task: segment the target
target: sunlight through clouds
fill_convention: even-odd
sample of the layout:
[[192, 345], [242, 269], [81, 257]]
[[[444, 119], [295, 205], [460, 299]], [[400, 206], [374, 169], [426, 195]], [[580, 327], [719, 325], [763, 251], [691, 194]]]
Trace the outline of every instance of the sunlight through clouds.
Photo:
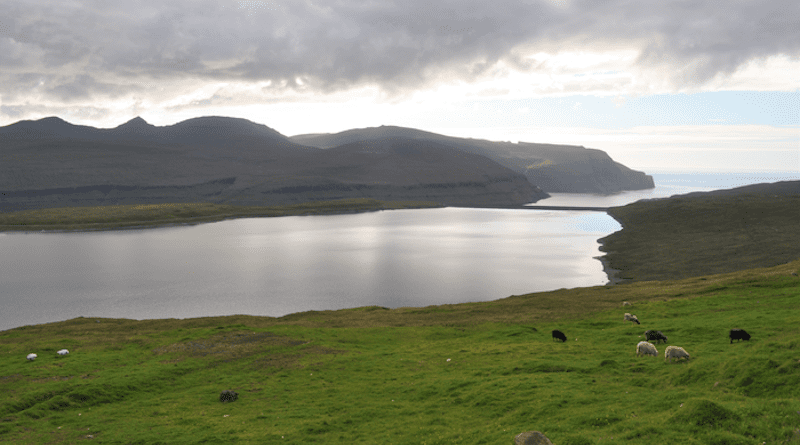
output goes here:
[[[749, 125], [796, 126], [800, 83], [800, 3], [790, 0], [763, 3], [739, 2], [720, 8], [717, 2], [584, 2], [552, 0], [482, 2], [470, 0], [455, 5], [432, 2], [304, 2], [181, 0], [167, 3], [145, 0], [111, 6], [77, 0], [56, 9], [46, 0], [6, 0], [0, 26], [0, 127], [20, 120], [59, 116], [77, 124], [111, 128], [140, 115], [155, 125], [168, 125], [194, 116], [219, 115], [247, 118], [289, 135], [334, 131], [380, 125], [403, 125], [430, 131], [449, 128], [474, 138], [488, 133], [501, 140], [517, 138], [517, 129], [504, 134], [499, 128], [518, 129], [538, 141], [582, 144], [580, 128], [605, 128], [608, 135], [638, 127], [697, 125]], [[534, 128], [564, 128], [548, 140]], [[732, 151], [744, 142], [722, 138]], [[703, 131], [689, 131], [699, 139]]]

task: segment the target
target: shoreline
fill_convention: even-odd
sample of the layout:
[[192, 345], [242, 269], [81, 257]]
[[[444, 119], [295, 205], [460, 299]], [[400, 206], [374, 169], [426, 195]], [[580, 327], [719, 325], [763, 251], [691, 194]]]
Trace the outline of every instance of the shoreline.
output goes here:
[[120, 230], [135, 230], [157, 228], [187, 226], [224, 221], [230, 219], [253, 218], [270, 218], [286, 216], [316, 216], [366, 213], [387, 210], [396, 210], [426, 208], [441, 208], [446, 206], [432, 202], [382, 201], [373, 200], [367, 203], [372, 207], [364, 207], [357, 204], [350, 208], [343, 206], [337, 207], [324, 205], [339, 204], [335, 201], [328, 201], [306, 203], [297, 205], [266, 207], [257, 211], [213, 214], [189, 217], [132, 221], [117, 221], [58, 224], [0, 224], [0, 233], [69, 233], [92, 232]]
[[[454, 207], [465, 208], [484, 208], [534, 210], [589, 211], [606, 211], [608, 208], [596, 207], [564, 206], [524, 206], [500, 206], [496, 207], [476, 206], [437, 206], [366, 208], [356, 209], [330, 209], [313, 211], [289, 212], [276, 215], [261, 214], [213, 215], [184, 218], [180, 221], [141, 221], [126, 223], [86, 223], [78, 227], [67, 228], [33, 224], [25, 228], [19, 227], [7, 228], [0, 225], [0, 234], [9, 232], [26, 234], [41, 233], [83, 233], [122, 230], [137, 230], [187, 226], [224, 221], [231, 219], [292, 216], [337, 215], [366, 213], [387, 210]], [[617, 277], [620, 270], [612, 268], [607, 258], [607, 251], [604, 254], [593, 258], [601, 262], [604, 272], [608, 279], [607, 287], [628, 281]], [[602, 238], [597, 240], [602, 251], [603, 243]]]
[[[603, 254], [594, 258], [600, 261], [602, 265], [604, 273], [606, 273], [609, 281], [605, 286], [612, 286], [631, 281], [617, 276], [621, 270], [612, 268], [607, 256], [610, 252], [603, 250], [605, 244], [603, 240], [611, 234], [609, 234], [597, 240], [599, 244], [598, 250], [604, 253]], [[606, 211], [606, 214], [619, 223], [622, 228], [616, 232], [612, 232], [612, 234], [618, 232], [624, 229], [624, 225], [619, 221], [610, 213]]]
[[313, 210], [305, 209], [299, 212], [283, 211], [279, 214], [245, 214], [211, 215], [191, 217], [178, 220], [148, 220], [125, 222], [92, 222], [72, 224], [69, 226], [80, 226], [68, 228], [63, 225], [33, 224], [25, 226], [0, 225], [0, 233], [69, 233], [92, 232], [120, 230], [139, 230], [143, 229], [188, 226], [244, 218], [268, 218], [288, 216], [316, 216], [354, 214], [374, 212], [386, 210], [403, 210], [453, 207], [458, 208], [489, 209], [534, 210], [581, 211], [607, 211], [606, 207], [552, 206], [481, 206], [445, 205], [401, 206], [393, 207], [391, 201], [387, 201], [385, 207]]
[[593, 257], [601, 262], [604, 272], [607, 276], [610, 281], [604, 285], [607, 286], [614, 286], [618, 284], [624, 283], [628, 281], [617, 276], [620, 271], [619, 269], [615, 269], [611, 267], [609, 262], [604, 253], [604, 255]]

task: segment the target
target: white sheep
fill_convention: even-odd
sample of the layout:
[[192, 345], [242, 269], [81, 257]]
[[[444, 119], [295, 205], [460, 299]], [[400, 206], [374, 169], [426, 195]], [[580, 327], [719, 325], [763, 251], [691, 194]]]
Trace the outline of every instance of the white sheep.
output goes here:
[[636, 349], [636, 353], [637, 357], [639, 356], [650, 355], [656, 357], [658, 356], [658, 352], [656, 348], [652, 343], [645, 341], [640, 341], [637, 345]]
[[34, 353], [31, 353], [27, 355], [27, 360], [31, 361], [35, 360], [38, 356], [38, 355]]
[[57, 354], [63, 356], [69, 354], [69, 351], [67, 349], [63, 349], [58, 351], [57, 350]]
[[678, 360], [683, 358], [690, 359], [690, 356], [683, 348], [675, 346], [668, 346], [665, 351], [665, 361], [672, 361], [672, 357]]
[[637, 323], [635, 324], [640, 324], [639, 320], [638, 319], [635, 315], [631, 315], [630, 313], [625, 313], [624, 316], [624, 321], [631, 321]]
[[623, 307], [627, 306], [631, 306], [632, 304], [630, 302], [624, 301], [622, 304]]

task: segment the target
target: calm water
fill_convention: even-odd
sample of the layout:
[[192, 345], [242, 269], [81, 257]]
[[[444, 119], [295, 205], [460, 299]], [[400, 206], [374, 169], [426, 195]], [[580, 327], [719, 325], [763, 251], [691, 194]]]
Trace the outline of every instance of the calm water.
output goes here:
[[85, 316], [144, 319], [239, 314], [278, 316], [293, 312], [378, 305], [390, 308], [491, 300], [534, 291], [605, 284], [607, 280], [600, 263], [597, 239], [621, 227], [603, 212], [573, 212], [444, 208], [440, 209], [403, 210], [347, 215], [244, 219], [183, 227], [86, 233], [36, 233], [0, 235], [1, 302], [0, 329]]
[[[606, 284], [596, 240], [621, 228], [603, 212], [465, 209], [459, 208], [389, 211], [351, 215], [314, 216], [231, 220], [194, 226], [87, 233], [0, 233], [0, 330], [85, 316], [143, 319], [154, 318], [178, 318], [238, 314], [279, 316], [294, 312], [377, 305], [391, 308], [492, 300], [530, 292]], [[709, 183], [706, 176], [655, 175], [656, 190], [627, 192], [612, 196], [558, 194], [537, 204], [607, 206], [624, 204], [638, 200], [764, 182], [759, 175], [748, 180], [730, 176]], [[792, 179], [781, 175], [771, 181]]]

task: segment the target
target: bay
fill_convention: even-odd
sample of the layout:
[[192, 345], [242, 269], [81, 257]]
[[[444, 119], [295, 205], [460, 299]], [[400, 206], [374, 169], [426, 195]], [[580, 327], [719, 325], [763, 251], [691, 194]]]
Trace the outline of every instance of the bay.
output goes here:
[[[0, 330], [33, 324], [64, 320], [80, 316], [141, 319], [180, 318], [240, 314], [275, 316], [311, 310], [339, 309], [373, 305], [395, 308], [494, 300], [517, 294], [608, 283], [599, 260], [598, 240], [621, 227], [604, 212], [446, 208], [390, 211], [345, 215], [237, 219], [201, 225], [85, 233], [0, 233]], [[537, 205], [606, 207], [685, 193], [735, 187], [752, 183], [799, 179], [796, 172], [743, 174], [654, 173], [657, 188], [609, 195], [555, 194]]]

